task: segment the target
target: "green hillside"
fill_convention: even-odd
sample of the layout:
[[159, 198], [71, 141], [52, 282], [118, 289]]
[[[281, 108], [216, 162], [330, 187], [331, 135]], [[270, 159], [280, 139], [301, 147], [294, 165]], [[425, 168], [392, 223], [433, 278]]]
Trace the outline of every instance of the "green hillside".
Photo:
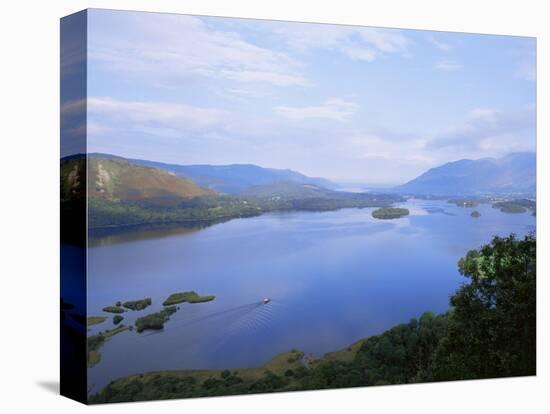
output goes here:
[[147, 200], [157, 204], [168, 205], [175, 204], [182, 199], [210, 195], [215, 192], [200, 187], [191, 181], [164, 170], [136, 165], [123, 160], [111, 158], [89, 158], [88, 163], [88, 172], [89, 196], [105, 198], [110, 200], [141, 201]]
[[[403, 200], [400, 196], [369, 193], [352, 193], [332, 190], [312, 184], [285, 181], [251, 187], [238, 195], [223, 195], [202, 187], [191, 180], [177, 175], [173, 171], [135, 164], [131, 161], [106, 155], [102, 157], [96, 155], [88, 158], [87, 170], [85, 158], [76, 158], [61, 160], [61, 180], [62, 210], [64, 217], [74, 217], [74, 224], [83, 221], [82, 214], [88, 214], [88, 229], [119, 229], [139, 225], [153, 226], [178, 223], [188, 225], [195, 223], [205, 225], [234, 218], [255, 216], [270, 211], [327, 211], [345, 208], [386, 207]], [[87, 210], [83, 206], [86, 181], [88, 186]]]

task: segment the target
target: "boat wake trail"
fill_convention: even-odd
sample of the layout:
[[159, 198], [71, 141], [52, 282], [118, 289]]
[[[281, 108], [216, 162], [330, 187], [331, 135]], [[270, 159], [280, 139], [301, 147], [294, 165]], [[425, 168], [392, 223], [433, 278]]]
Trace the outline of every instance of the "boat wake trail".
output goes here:
[[262, 332], [262, 331], [271, 329], [273, 320], [273, 306], [269, 303], [260, 302], [260, 304], [245, 314], [236, 319], [219, 332], [219, 341], [213, 346], [213, 350], [216, 351], [222, 348], [234, 339], [238, 337], [242, 338], [251, 335], [256, 335]]
[[257, 308], [263, 305], [262, 301], [255, 302], [224, 310], [205, 315], [200, 317], [188, 319], [173, 319], [169, 322], [168, 329], [160, 331], [154, 331], [141, 336], [145, 337], [160, 334], [168, 334], [180, 328], [186, 327], [203, 322], [225, 319], [227, 318], [232, 323], [239, 320]]

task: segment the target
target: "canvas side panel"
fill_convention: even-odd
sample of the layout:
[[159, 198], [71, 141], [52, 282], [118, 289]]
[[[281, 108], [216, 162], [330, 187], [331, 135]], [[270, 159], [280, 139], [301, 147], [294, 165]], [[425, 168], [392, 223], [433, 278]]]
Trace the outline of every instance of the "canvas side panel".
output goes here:
[[82, 11], [61, 19], [60, 62], [61, 89], [60, 94], [60, 137], [61, 143], [60, 172], [60, 221], [61, 225], [60, 266], [61, 317], [60, 340], [60, 389], [62, 395], [85, 403], [87, 398], [87, 361], [86, 340], [87, 322], [86, 305], [86, 276], [87, 237], [86, 228], [86, 189], [87, 159], [86, 114], [87, 68], [86, 54], [87, 48], [87, 11]]

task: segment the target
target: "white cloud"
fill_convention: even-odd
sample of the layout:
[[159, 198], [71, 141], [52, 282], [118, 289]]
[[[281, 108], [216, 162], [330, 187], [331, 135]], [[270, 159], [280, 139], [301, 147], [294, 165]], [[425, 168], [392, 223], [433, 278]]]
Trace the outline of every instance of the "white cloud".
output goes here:
[[446, 52], [451, 50], [452, 48], [452, 46], [450, 44], [443, 42], [439, 40], [433, 36], [431, 36], [430, 35], [429, 40], [438, 50]]
[[397, 140], [395, 136], [379, 134], [375, 134], [363, 132], [350, 135], [345, 141], [351, 149], [350, 154], [350, 158], [361, 159], [366, 159], [377, 158], [391, 160], [397, 160], [402, 163], [412, 165], [416, 164], [427, 165], [434, 160], [421, 151], [425, 144], [425, 140], [417, 137], [409, 137]]
[[353, 60], [360, 60], [370, 62], [374, 61], [376, 59], [377, 55], [376, 51], [372, 49], [365, 47], [354, 45], [346, 45], [341, 47], [341, 51], [347, 55], [347, 56]]
[[348, 107], [346, 108], [354, 109], [358, 108], [358, 106], [355, 102], [347, 101], [347, 100], [335, 97], [332, 97], [328, 98], [324, 101], [324, 105], [331, 106]]
[[534, 151], [536, 146], [536, 128], [535, 108], [530, 106], [525, 108], [511, 112], [504, 112], [489, 108], [479, 108], [473, 109], [462, 124], [453, 127], [427, 142], [426, 149], [437, 152], [443, 152], [455, 158], [462, 157], [479, 158], [479, 153], [488, 153], [493, 156], [519, 151]]
[[273, 108], [276, 113], [292, 121], [302, 121], [308, 119], [326, 119], [338, 121], [346, 121], [356, 112], [357, 106], [355, 103], [340, 99], [341, 98], [329, 98], [320, 105], [314, 106], [278, 106]]
[[359, 36], [368, 44], [370, 44], [380, 51], [388, 53], [394, 53], [403, 51], [409, 43], [407, 38], [399, 30], [393, 29], [369, 28], [362, 28], [358, 30]]
[[308, 86], [311, 84], [303, 78], [299, 76], [292, 75], [267, 71], [233, 70], [221, 70], [220, 74], [228, 79], [244, 82], [266, 82], [276, 86], [291, 86], [295, 85]]
[[111, 20], [102, 21], [99, 16], [92, 13], [90, 23], [94, 29], [89, 40], [89, 60], [107, 71], [114, 71], [127, 75], [139, 76], [168, 77], [178, 80], [195, 77], [225, 78], [243, 82], [265, 82], [278, 86], [306, 85], [310, 83], [300, 74], [301, 64], [284, 53], [258, 46], [246, 40], [236, 32], [216, 30], [210, 27], [200, 18], [182, 15], [165, 15], [146, 13], [120, 13], [109, 16]]
[[448, 71], [455, 71], [459, 70], [463, 68], [463, 65], [455, 61], [451, 60], [443, 60], [439, 62], [433, 67], [437, 70]]
[[400, 30], [394, 29], [373, 28], [365, 27], [322, 24], [302, 23], [288, 23], [283, 22], [274, 24], [268, 28], [285, 42], [289, 48], [302, 52], [317, 49], [321, 49], [337, 51], [354, 60], [372, 61], [384, 54], [400, 53], [405, 54], [410, 43], [409, 39]]
[[106, 128], [105, 122], [122, 122], [131, 127], [141, 125], [165, 128], [184, 129], [200, 129], [222, 127], [229, 122], [229, 114], [225, 111], [209, 108], [205, 108], [176, 103], [156, 102], [124, 101], [106, 97], [89, 97], [87, 105], [88, 113], [94, 117], [94, 126]]
[[223, 96], [227, 96], [227, 94], [236, 95], [237, 97], [248, 98], [255, 98], [262, 97], [266, 96], [266, 92], [260, 90], [256, 88], [231, 88], [223, 91], [222, 94], [226, 94]]
[[[416, 136], [396, 134], [390, 131], [362, 129], [358, 130], [340, 131], [336, 139], [332, 134], [318, 135], [317, 140], [320, 144], [313, 146], [309, 152], [316, 155], [320, 158], [335, 163], [335, 168], [330, 173], [333, 179], [352, 182], [362, 181], [365, 183], [391, 186], [402, 183], [422, 173], [436, 162], [429, 153], [423, 151], [424, 140]], [[323, 140], [328, 142], [323, 146]]]

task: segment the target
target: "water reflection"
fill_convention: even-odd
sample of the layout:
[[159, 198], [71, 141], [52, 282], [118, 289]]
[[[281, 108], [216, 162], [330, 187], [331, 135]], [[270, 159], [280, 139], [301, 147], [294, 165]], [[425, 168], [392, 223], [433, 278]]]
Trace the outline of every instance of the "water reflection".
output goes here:
[[168, 237], [190, 234], [210, 226], [221, 223], [227, 220], [210, 220], [208, 221], [194, 221], [186, 223], [175, 223], [147, 225], [139, 225], [125, 226], [113, 228], [104, 228], [90, 229], [88, 242], [90, 247], [106, 246], [114, 244]]

